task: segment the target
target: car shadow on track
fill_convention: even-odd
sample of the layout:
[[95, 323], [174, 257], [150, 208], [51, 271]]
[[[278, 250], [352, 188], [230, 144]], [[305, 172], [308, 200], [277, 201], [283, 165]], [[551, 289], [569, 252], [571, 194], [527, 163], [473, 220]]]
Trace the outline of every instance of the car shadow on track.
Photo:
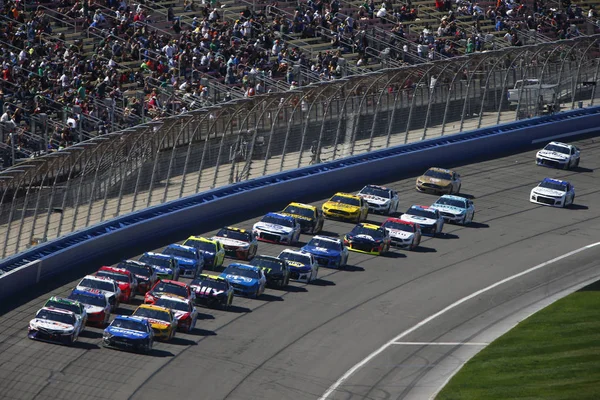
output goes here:
[[567, 207], [570, 210], [588, 210], [589, 208], [589, 207], [584, 205], [578, 204], [573, 204]]
[[322, 236], [335, 237], [339, 237], [339, 235], [338, 233], [324, 230], [323, 230], [316, 235]]
[[102, 338], [103, 334], [103, 331], [101, 331], [91, 330], [87, 328], [82, 332], [80, 333], [80, 337], [84, 338], [93, 339], [98, 339]]
[[[122, 306], [121, 306], [115, 310], [115, 314], [120, 315], [131, 316], [135, 310], [136, 309], [131, 309], [125, 308]], [[137, 308], [137, 306], [134, 307]]]
[[156, 349], [153, 349], [148, 355], [147, 353], [148, 356], [155, 357], [174, 357], [174, 354], [168, 351]]
[[[198, 342], [178, 336], [182, 334], [178, 332], [176, 336], [168, 342], [171, 344], [179, 346], [196, 346]], [[213, 336], [211, 335], [200, 335], [203, 336]], [[209, 331], [215, 335], [216, 335], [213, 331]], [[194, 334], [192, 333], [186, 333], [189, 334]], [[196, 328], [194, 331], [197, 330]]]
[[333, 286], [337, 285], [333, 282], [328, 280], [318, 278], [317, 279], [311, 282], [310, 285], [315, 286], [323, 286], [321, 287], [329, 286]]
[[124, 303], [136, 307], [144, 303], [144, 296], [140, 295], [137, 295], [137, 297], [132, 298], [129, 303]]
[[434, 253], [438, 251], [435, 248], [427, 247], [419, 245], [418, 247], [413, 250], [411, 250], [411, 252], [420, 253]]
[[385, 257], [383, 258], [397, 259], [402, 258], [406, 258], [407, 256], [405, 253], [391, 250], [393, 251], [389, 251], [381, 256]]
[[262, 295], [255, 299], [256, 300], [269, 302], [276, 301], [284, 301], [284, 299], [282, 297], [264, 293]]
[[578, 166], [579, 167], [572, 168], [571, 171], [579, 173], [594, 172], [594, 169], [587, 168]]
[[347, 265], [345, 266], [344, 266], [339, 269], [340, 271], [351, 272], [362, 272], [366, 270], [362, 267], [353, 265]]
[[299, 286], [297, 286], [289, 284], [283, 288], [279, 289], [280, 290], [291, 293], [295, 293], [308, 292], [308, 291], [305, 287]]
[[[195, 329], [188, 333], [186, 334], [194, 336], [200, 336], [204, 337], [209, 336], [216, 336], [217, 334], [216, 332], [209, 330], [207, 330], [196, 327]], [[177, 339], [177, 338], [178, 337], [174, 338]]]
[[488, 224], [472, 221], [474, 222], [469, 223], [466, 227], [475, 229], [488, 228], [489, 228], [489, 226]]
[[99, 345], [92, 343], [78, 341], [73, 344], [69, 347], [85, 350], [93, 350], [98, 349], [101, 347]]
[[[198, 315], [197, 319], [200, 320], [211, 320], [215, 319], [214, 315], [205, 313], [203, 312], [198, 312]], [[198, 306], [195, 307], [198, 309]]]
[[237, 313], [241, 314], [244, 313], [248, 313], [252, 312], [252, 310], [248, 308], [235, 305], [231, 305], [227, 310], [227, 312]]
[[438, 235], [433, 238], [440, 239], [459, 239], [459, 236], [455, 234], [451, 233], [442, 233]]
[[474, 195], [466, 193], [461, 193], [463, 192], [454, 195], [472, 200], [476, 198]]

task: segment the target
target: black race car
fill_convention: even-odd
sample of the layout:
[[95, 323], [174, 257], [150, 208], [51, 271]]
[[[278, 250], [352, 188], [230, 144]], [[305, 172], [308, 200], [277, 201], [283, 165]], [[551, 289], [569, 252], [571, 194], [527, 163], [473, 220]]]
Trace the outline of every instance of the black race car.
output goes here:
[[249, 263], [252, 265], [260, 268], [264, 271], [267, 281], [267, 285], [271, 287], [282, 288], [289, 284], [290, 276], [290, 269], [288, 263], [284, 260], [276, 257], [265, 255], [258, 255]]
[[227, 309], [231, 306], [234, 295], [234, 290], [232, 285], [226, 280], [220, 277], [206, 274], [201, 274], [190, 283], [190, 287], [195, 293], [195, 304], [202, 305], [209, 307]]

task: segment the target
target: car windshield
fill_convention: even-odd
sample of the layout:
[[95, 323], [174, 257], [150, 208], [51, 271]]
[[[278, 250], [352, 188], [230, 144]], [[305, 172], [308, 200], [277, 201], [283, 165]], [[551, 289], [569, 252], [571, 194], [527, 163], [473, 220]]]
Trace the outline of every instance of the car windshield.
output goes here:
[[276, 216], [272, 215], [267, 215], [262, 218], [261, 222], [274, 224], [283, 226], [288, 227], [293, 227], [293, 220], [291, 219]]
[[98, 276], [106, 277], [115, 280], [115, 281], [129, 283], [129, 278], [127, 275], [123, 274], [116, 273], [104, 271], [99, 271], [95, 274]]
[[226, 282], [222, 280], [200, 278], [193, 281], [192, 281], [190, 285], [204, 287], [208, 287], [213, 288], [219, 290], [227, 291], [228, 287]]
[[566, 192], [567, 188], [566, 184], [561, 184], [549, 181], [542, 181], [539, 186], [539, 187], [546, 188], [554, 190]]
[[155, 304], [158, 306], [160, 306], [174, 310], [189, 312], [189, 308], [188, 304], [184, 302], [166, 298], [160, 298]]
[[379, 197], [388, 198], [388, 200], [391, 196], [391, 192], [388, 190], [373, 186], [366, 186], [359, 192], [362, 194], [367, 195], [371, 195]]
[[270, 270], [272, 272], [278, 272], [282, 270], [284, 261], [280, 260], [280, 259], [261, 256], [255, 256], [250, 263], [251, 265]]
[[194, 253], [190, 251], [188, 251], [178, 248], [170, 247], [168, 247], [163, 250], [162, 254], [171, 255], [177, 257], [188, 259], [194, 259], [195, 257]]
[[71, 325], [75, 324], [76, 320], [75, 316], [71, 314], [67, 314], [54, 311], [45, 309], [42, 309], [37, 313], [36, 318], [41, 319], [53, 321], [57, 321], [63, 323]]
[[457, 207], [462, 208], [466, 208], [466, 201], [457, 199], [441, 197], [437, 200], [435, 204], [440, 205], [445, 205]]
[[386, 221], [383, 225], [384, 228], [386, 228], [403, 231], [408, 232], [414, 232], [414, 229], [412, 225], [403, 224], [395, 221]]
[[368, 235], [373, 237], [374, 238], [381, 238], [385, 236], [384, 232], [382, 228], [374, 229], [358, 225], [351, 232], [352, 235]]
[[233, 266], [229, 266], [229, 267], [225, 269], [223, 273], [227, 275], [233, 275], [251, 278], [255, 279], [259, 279], [260, 275], [257, 271], [244, 268], [241, 268]]
[[111, 323], [111, 327], [119, 328], [124, 329], [148, 333], [148, 329], [147, 325], [139, 321], [132, 320], [128, 319], [122, 319], [118, 318]]
[[545, 146], [544, 150], [556, 152], [564, 154], [570, 154], [569, 148], [552, 144], [547, 144], [549, 145]]
[[324, 248], [330, 250], [341, 250], [342, 246], [340, 242], [318, 238], [312, 238], [307, 245], [309, 246], [316, 247]]
[[437, 219], [437, 215], [435, 211], [430, 209], [429, 209], [410, 208], [406, 213], [406, 214], [410, 215], [423, 217], [433, 219]]
[[135, 316], [164, 321], [171, 321], [170, 313], [164, 310], [153, 309], [147, 308], [137, 308], [133, 314]]
[[144, 255], [138, 260], [141, 262], [160, 267], [165, 268], [171, 268], [171, 262], [169, 258], [162, 258], [154, 256], [148, 255]]
[[310, 256], [302, 254], [289, 252], [285, 252], [281, 253], [280, 258], [288, 260], [288, 261], [297, 262], [307, 265], [310, 265], [311, 261], [311, 260]]
[[79, 284], [78, 286], [80, 286], [88, 288], [97, 289], [110, 292], [114, 292], [115, 290], [114, 284], [110, 281], [102, 280], [98, 280], [94, 279], [84, 278]]
[[186, 288], [182, 286], [162, 281], [154, 287], [152, 291], [159, 295], [161, 294], [168, 293], [187, 298], [188, 296], [188, 292]]
[[282, 211], [285, 213], [303, 216], [309, 218], [314, 218], [314, 210], [308, 208], [293, 206], [288, 206]]
[[452, 179], [452, 175], [450, 173], [442, 171], [434, 170], [430, 169], [424, 173], [424, 176], [430, 177], [432, 178], [446, 180], [450, 180]]
[[122, 262], [118, 264], [118, 268], [122, 268], [127, 270], [134, 274], [149, 277], [151, 276], [153, 272], [151, 267], [147, 265], [141, 265], [132, 263]]
[[75, 300], [81, 303], [94, 306], [102, 307], [106, 307], [106, 299], [102, 297], [80, 293], [72, 293], [69, 297], [69, 299]]
[[359, 206], [361, 204], [360, 203], [359, 199], [353, 197], [349, 197], [337, 195], [335, 195], [329, 200], [332, 202], [336, 202], [349, 205], [355, 206]]
[[82, 313], [82, 310], [81, 310], [79, 305], [72, 303], [68, 302], [64, 302], [52, 300], [48, 300], [45, 305], [45, 307], [51, 307], [65, 310], [70, 311], [78, 315]]
[[243, 232], [222, 228], [217, 234], [218, 237], [221, 237], [228, 238], [240, 241], [249, 242], [252, 240], [250, 234], [247, 232]]
[[202, 251], [206, 251], [215, 253], [216, 251], [216, 244], [211, 242], [209, 242], [193, 239], [189, 239], [184, 242], [184, 245], [196, 248], [197, 249]]

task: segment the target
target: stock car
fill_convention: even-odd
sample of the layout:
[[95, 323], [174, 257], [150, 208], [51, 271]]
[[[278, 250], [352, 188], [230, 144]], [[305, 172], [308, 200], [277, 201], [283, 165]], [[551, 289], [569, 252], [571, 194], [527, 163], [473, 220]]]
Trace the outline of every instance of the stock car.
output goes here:
[[348, 249], [352, 251], [375, 255], [382, 255], [390, 250], [391, 241], [390, 236], [387, 230], [377, 225], [366, 223], [358, 223], [353, 229], [353, 230], [344, 236], [344, 245], [348, 247]]
[[111, 323], [104, 331], [102, 343], [104, 347], [124, 348], [147, 353], [152, 352], [154, 337], [152, 327], [147, 318], [119, 315]]
[[177, 329], [183, 332], [189, 333], [194, 329], [197, 321], [198, 315], [197, 309], [194, 306], [193, 302], [188, 299], [179, 296], [171, 295], [163, 295], [156, 301], [155, 305], [164, 307], [170, 309], [174, 314], [177, 325]]
[[78, 320], [80, 321], [80, 331], [77, 333], [79, 334], [83, 331], [87, 322], [88, 317], [85, 306], [84, 304], [78, 301], [60, 297], [56, 296], [52, 296], [50, 299], [49, 298], [43, 306], [47, 308], [50, 307], [55, 308], [73, 312]]
[[273, 256], [263, 255], [256, 255], [250, 263], [250, 264], [263, 270], [268, 286], [272, 287], [283, 288], [289, 284], [290, 276], [290, 268], [286, 261]]
[[266, 277], [262, 269], [251, 265], [236, 263], [231, 263], [219, 276], [225, 279], [234, 287], [234, 293], [249, 297], [257, 298], [264, 293], [266, 283]]
[[253, 225], [252, 233], [257, 240], [266, 242], [284, 244], [295, 244], [299, 240], [301, 232], [301, 226], [293, 217], [277, 213], [268, 213], [258, 222]]
[[71, 300], [78, 301], [84, 305], [87, 315], [87, 325], [95, 324], [94, 325], [104, 326], [110, 321], [110, 313], [114, 310], [105, 295], [98, 290], [90, 289], [92, 290], [80, 290], [74, 289], [68, 297]]
[[418, 224], [420, 226], [422, 234], [435, 236], [442, 233], [444, 224], [444, 220], [439, 211], [427, 206], [417, 205], [413, 205], [401, 216], [401, 220]]
[[79, 290], [98, 290], [107, 297], [108, 301], [115, 310], [118, 308], [121, 296], [121, 291], [117, 283], [113, 279], [109, 278], [91, 275], [87, 275], [77, 284], [76, 289]]
[[118, 285], [121, 292], [119, 299], [120, 302], [129, 303], [135, 295], [137, 291], [138, 282], [134, 274], [127, 270], [108, 266], [103, 266], [96, 272], [95, 276], [105, 277], [114, 280]]
[[569, 182], [550, 178], [545, 178], [540, 184], [531, 190], [530, 198], [530, 202], [538, 204], [556, 207], [566, 207], [574, 203], [575, 193], [575, 189]]
[[178, 280], [180, 271], [178, 260], [175, 257], [159, 253], [151, 252], [146, 252], [140, 257], [138, 261], [152, 266], [156, 273], [159, 279], [163, 279]]
[[204, 260], [204, 264], [205, 268], [216, 269], [223, 266], [225, 255], [225, 250], [222, 243], [217, 240], [215, 240], [203, 237], [191, 236], [183, 242], [184, 245], [196, 248], [202, 253]]
[[149, 322], [153, 330], [154, 338], [161, 339], [167, 341], [169, 341], [175, 337], [177, 326], [173, 311], [167, 308], [159, 306], [147, 304], [142, 304], [132, 314], [133, 317], [146, 318]]
[[426, 192], [444, 194], [448, 194], [459, 193], [461, 188], [461, 178], [459, 174], [454, 171], [436, 167], [431, 167], [423, 175], [417, 178], [416, 183], [416, 190], [422, 192]]
[[223, 244], [225, 251], [225, 255], [232, 258], [249, 261], [256, 255], [258, 246], [256, 238], [249, 232], [244, 229], [233, 227], [225, 227], [220, 229], [216, 235], [211, 238], [213, 240], [217, 240]]
[[318, 275], [319, 266], [312, 254], [301, 250], [285, 249], [279, 254], [278, 258], [285, 260], [290, 267], [290, 279], [293, 280], [308, 283], [315, 281]]
[[185, 245], [175, 244], [170, 244], [160, 253], [174, 257], [177, 261], [179, 266], [179, 277], [185, 277], [194, 279], [197, 275], [201, 273], [204, 267], [204, 259], [201, 253], [197, 248]]
[[368, 215], [369, 209], [367, 202], [359, 196], [351, 194], [338, 192], [327, 201], [327, 202], [323, 204], [322, 209], [324, 216], [328, 218], [352, 221], [357, 223], [366, 220]]
[[134, 260], [125, 260], [117, 264], [117, 268], [125, 269], [132, 273], [136, 278], [138, 284], [137, 287], [137, 291], [139, 294], [143, 295], [154, 286], [158, 279], [157, 274], [152, 265], [138, 261]]
[[576, 168], [580, 162], [580, 149], [573, 145], [560, 142], [555, 142], [553, 141], [548, 144], [541, 150], [536, 153], [536, 164], [538, 165], [563, 169]]
[[288, 215], [296, 219], [299, 224], [300, 224], [302, 232], [306, 233], [317, 234], [323, 229], [324, 219], [321, 209], [320, 211], [316, 206], [300, 203], [292, 202], [281, 211], [281, 214]]
[[300, 250], [313, 254], [315, 260], [320, 267], [342, 268], [347, 265], [349, 254], [348, 248], [344, 245], [343, 240], [338, 238], [316, 235]]
[[446, 222], [464, 225], [470, 224], [473, 221], [475, 213], [475, 208], [472, 200], [463, 197], [452, 195], [443, 195], [434, 202], [430, 207], [438, 210]]
[[397, 212], [399, 204], [399, 197], [397, 192], [384, 186], [371, 185], [367, 185], [359, 191], [357, 195], [365, 199], [368, 204], [369, 212], [378, 213], [382, 213], [386, 215], [390, 215]]
[[72, 311], [50, 307], [44, 307], [37, 312], [35, 318], [29, 322], [28, 331], [28, 337], [32, 339], [55, 342], [69, 345], [74, 343], [77, 339], [82, 329], [81, 322]]
[[419, 246], [421, 241], [421, 230], [419, 225], [415, 223], [402, 220], [398, 218], [388, 218], [381, 226], [388, 231], [391, 241], [391, 245], [402, 248], [406, 248], [413, 250]]
[[225, 310], [226, 310], [232, 305], [234, 294], [233, 286], [225, 279], [220, 277], [206, 274], [201, 274], [198, 278], [192, 281], [190, 285], [195, 294], [195, 303], [199, 305], [204, 305], [208, 307], [220, 307]]
[[147, 292], [144, 299], [144, 303], [149, 304], [154, 304], [161, 296], [166, 294], [170, 294], [183, 297], [193, 301], [195, 296], [189, 285], [184, 282], [177, 281], [171, 280], [162, 280], [157, 282], [151, 290]]

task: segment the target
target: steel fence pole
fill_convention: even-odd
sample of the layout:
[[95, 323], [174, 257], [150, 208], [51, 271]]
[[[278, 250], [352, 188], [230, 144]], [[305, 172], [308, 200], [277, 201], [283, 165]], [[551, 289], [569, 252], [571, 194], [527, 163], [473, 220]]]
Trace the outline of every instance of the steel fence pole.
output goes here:
[[486, 81], [482, 97], [481, 104], [478, 121], [477, 129], [481, 128], [484, 111], [486, 99], [489, 87], [490, 79], [493, 75], [495, 77], [496, 67], [503, 59], [504, 61], [505, 54], [503, 54], [497, 58], [495, 62], [490, 68], [488, 73], [486, 77]]
[[[581, 53], [581, 57], [579, 61], [575, 64], [577, 64], [577, 73], [575, 76], [575, 82], [580, 79], [581, 67], [584, 61], [590, 48], [591, 48], [596, 44], [596, 40], [593, 40]], [[575, 95], [573, 96], [572, 105], [572, 109], [576, 108], [575, 107], [575, 100], [576, 102]], [[571, 49], [575, 49], [579, 43], [575, 43]]]
[[[307, 112], [307, 116], [306, 121], [303, 115], [303, 124], [304, 124], [301, 137], [301, 141], [300, 146], [298, 158], [297, 168], [301, 168], [302, 159], [304, 152], [304, 148], [306, 141], [306, 137], [308, 129], [309, 123], [308, 117], [316, 103], [318, 110], [318, 103], [323, 93], [328, 90], [330, 85], [324, 84], [319, 87], [318, 93], [310, 100], [310, 104]], [[302, 101], [305, 101], [306, 97], [303, 97]], [[315, 93], [317, 90], [315, 88]], [[316, 145], [319, 146], [319, 144]]]
[[[515, 62], [519, 57], [514, 55], [515, 53], [520, 54], [519, 50], [515, 50], [509, 54], [513, 57], [509, 64], [506, 68], [506, 73], [504, 74], [504, 78], [502, 82], [501, 91], [503, 94], [507, 93], [507, 84], [510, 73], [513, 72], [513, 66]], [[506, 98], [504, 94], [499, 102], [496, 125], [500, 124], [503, 101]]]
[[[210, 139], [211, 131], [215, 130], [215, 139], [217, 136], [216, 128], [217, 122], [220, 118], [221, 114], [227, 112], [215, 107], [213, 110], [218, 113], [216, 117], [210, 112], [211, 108], [208, 108], [209, 112], [203, 116], [202, 121], [203, 123], [208, 117], [208, 125], [205, 138], [201, 156], [199, 164], [198, 172], [198, 176], [195, 189], [195, 193], [198, 193], [200, 191], [200, 187], [202, 175], [203, 168], [207, 153]], [[188, 151], [186, 157], [186, 165], [191, 153], [192, 143], [193, 145], [193, 140], [189, 142]], [[199, 130], [199, 131], [201, 135], [201, 130]]]
[[419, 79], [414, 88], [409, 111], [409, 115], [407, 121], [405, 134], [404, 143], [408, 143], [408, 137], [410, 130], [410, 126], [414, 112], [413, 112], [415, 108], [417, 95], [417, 90], [421, 85], [423, 79], [426, 79], [428, 73], [432, 67], [429, 67], [422, 75]]
[[600, 67], [600, 58], [599, 58], [597, 59], [596, 60], [596, 67], [594, 75], [594, 83], [592, 87], [592, 92], [591, 97], [590, 106], [593, 106], [595, 101], [596, 91], [597, 86], [598, 82], [598, 74]]
[[473, 79], [476, 73], [483, 62], [487, 60], [487, 57], [484, 55], [479, 61], [476, 66], [472, 69], [468, 75], [467, 80], [466, 96], [463, 102], [463, 107], [461, 117], [459, 132], [463, 131], [465, 115], [467, 108], [467, 102], [470, 101], [469, 94]]
[[[188, 165], [190, 158], [192, 146], [194, 142], [195, 137], [199, 134], [199, 140], [201, 140], [202, 134], [202, 129], [203, 125], [210, 114], [206, 109], [194, 111], [193, 115], [195, 122], [193, 131], [188, 141], [186, 155], [182, 172], [182, 176], [179, 194], [179, 198], [182, 198], [185, 188], [185, 184], [187, 176]], [[204, 142], [208, 141], [208, 136]]]
[[[468, 58], [464, 63], [460, 64], [459, 72], [454, 74], [452, 79], [449, 85], [449, 90], [448, 95], [446, 99], [446, 103], [442, 120], [442, 125], [440, 135], [444, 137], [448, 115], [451, 99], [451, 95], [453, 92], [455, 96], [455, 100], [457, 100], [456, 97], [457, 91], [455, 87], [456, 83], [456, 79], [460, 77], [460, 71], [463, 71], [465, 67], [469, 64], [470, 60]], [[448, 63], [448, 67], [449, 66], [455, 67], [457, 65], [452, 63]]]
[[17, 196], [21, 187], [21, 184], [29, 174], [33, 165], [23, 164], [25, 165], [20, 165], [11, 170], [12, 173], [21, 172], [20, 179], [18, 183], [15, 187], [11, 203], [11, 206], [8, 218], [7, 227], [6, 226], [5, 244], [3, 250], [2, 258], [6, 258], [8, 247], [13, 219], [14, 218], [15, 208], [17, 205]]
[[[224, 127], [220, 142], [219, 147], [217, 154], [217, 158], [211, 188], [216, 188], [217, 182], [223, 149], [225, 144], [225, 140], [226, 136], [234, 136], [233, 135], [233, 129], [234, 119], [237, 118], [240, 111], [244, 112], [243, 111], [246, 101], [243, 101], [243, 103], [237, 105], [239, 108], [232, 112], [227, 123]], [[226, 133], [228, 129], [232, 131], [229, 135]], [[233, 164], [236, 160], [230, 160]]]
[[185, 130], [194, 120], [193, 116], [189, 114], [184, 115], [178, 117], [183, 119], [183, 118], [187, 119], [182, 127], [180, 127], [179, 132], [175, 138], [172, 149], [167, 170], [167, 174], [165, 180], [165, 189], [163, 194], [162, 203], [166, 203], [168, 196], [169, 183], [171, 176], [171, 172], [173, 167], [174, 161], [175, 155], [176, 157], [177, 144], [181, 136], [185, 131]]
[[[374, 108], [374, 112], [373, 121], [370, 132], [369, 143], [368, 147], [367, 152], [371, 152], [373, 145], [374, 135], [376, 127], [377, 119], [380, 110], [381, 100], [384, 94], [389, 95], [389, 89], [391, 86], [391, 84], [405, 71], [402, 70], [394, 72], [390, 72], [391, 76], [386, 82], [383, 88], [377, 97], [377, 100]], [[386, 111], [389, 113], [394, 111], [389, 109], [389, 100], [388, 102], [388, 108]], [[390, 118], [388, 126], [393, 123]], [[386, 142], [386, 149], [388, 145]]]
[[[263, 169], [263, 176], [267, 174], [268, 164], [270, 157], [271, 148], [275, 130], [275, 126], [279, 119], [279, 116], [282, 111], [287, 103], [287, 100], [281, 101], [284, 98], [280, 98], [280, 99], [275, 116], [272, 120], [271, 128], [266, 150], [265, 153], [265, 161]], [[292, 95], [287, 94], [288, 98]]]
[[[292, 126], [294, 125], [294, 120], [296, 113], [297, 109], [301, 107], [302, 102], [307, 95], [307, 88], [303, 92], [297, 91], [295, 95], [290, 96], [290, 100], [293, 105], [290, 118], [288, 120], [287, 130], [284, 139], [282, 150], [281, 160], [280, 165], [280, 172], [284, 170], [284, 166], [286, 155], [286, 151]], [[293, 104], [295, 96], [302, 96], [298, 98], [296, 104]], [[302, 127], [303, 119], [301, 115], [301, 119], [300, 123]]]

